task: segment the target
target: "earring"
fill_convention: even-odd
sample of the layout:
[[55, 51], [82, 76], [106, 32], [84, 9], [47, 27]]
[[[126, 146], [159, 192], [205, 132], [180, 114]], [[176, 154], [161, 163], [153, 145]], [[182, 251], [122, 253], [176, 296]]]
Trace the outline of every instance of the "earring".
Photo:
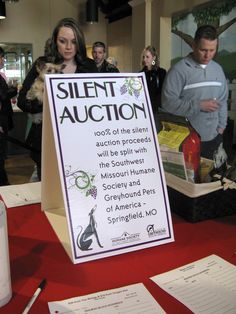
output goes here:
[[155, 60], [153, 60], [152, 63], [153, 67], [156, 63]]

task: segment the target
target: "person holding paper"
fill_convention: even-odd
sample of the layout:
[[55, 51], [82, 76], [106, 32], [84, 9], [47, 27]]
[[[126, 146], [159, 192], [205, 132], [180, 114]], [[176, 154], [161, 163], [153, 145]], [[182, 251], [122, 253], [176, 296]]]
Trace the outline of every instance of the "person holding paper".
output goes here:
[[[49, 42], [50, 47], [47, 47], [47, 54], [44, 58], [46, 62], [63, 65], [62, 70], [63, 73], [89, 73], [98, 72], [94, 61], [88, 58], [87, 55], [84, 35], [82, 31], [75, 20], [71, 18], [62, 18], [57, 24], [52, 33], [51, 39]], [[17, 106], [23, 111], [33, 114], [42, 113], [44, 105], [37, 100], [28, 100], [26, 96], [28, 91], [38, 75], [38, 74], [34, 65], [25, 78], [22, 88], [19, 93]], [[38, 178], [41, 180], [41, 152], [42, 130], [42, 119], [40, 120], [33, 121], [28, 137], [29, 143], [32, 147], [31, 155], [32, 159], [36, 162]]]
[[164, 82], [162, 93], [162, 106], [164, 110], [173, 114], [186, 117], [190, 122], [192, 126], [199, 134], [201, 138], [201, 156], [212, 160], [216, 154], [221, 155], [223, 154], [222, 144], [223, 140], [223, 133], [226, 127], [227, 121], [227, 110], [228, 88], [227, 82], [222, 67], [213, 60], [217, 51], [218, 41], [217, 31], [215, 27], [211, 25], [203, 25], [197, 29], [192, 45], [193, 51], [187, 56], [175, 64], [169, 71]]

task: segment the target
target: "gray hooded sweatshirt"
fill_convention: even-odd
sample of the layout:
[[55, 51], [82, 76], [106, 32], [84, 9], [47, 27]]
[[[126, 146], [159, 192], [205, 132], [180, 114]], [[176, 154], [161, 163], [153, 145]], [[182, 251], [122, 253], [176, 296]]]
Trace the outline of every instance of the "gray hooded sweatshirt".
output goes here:
[[[186, 117], [201, 137], [201, 141], [209, 141], [214, 139], [218, 135], [217, 128], [225, 128], [227, 123], [227, 110], [228, 88], [227, 82], [221, 66], [213, 60], [210, 61], [205, 68], [195, 62], [190, 54], [174, 65], [169, 71], [165, 79], [162, 91], [162, 109], [173, 114]], [[218, 110], [214, 112], [205, 112], [200, 110], [200, 100], [216, 99], [220, 106]]]

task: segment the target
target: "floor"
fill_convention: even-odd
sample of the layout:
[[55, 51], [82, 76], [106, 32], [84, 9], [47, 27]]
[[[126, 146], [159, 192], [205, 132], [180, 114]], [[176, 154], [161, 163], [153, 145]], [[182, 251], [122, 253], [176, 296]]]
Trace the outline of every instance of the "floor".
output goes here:
[[17, 155], [8, 155], [8, 157], [5, 164], [9, 182], [11, 185], [18, 184], [28, 183], [34, 170], [34, 163], [28, 154], [19, 154]]

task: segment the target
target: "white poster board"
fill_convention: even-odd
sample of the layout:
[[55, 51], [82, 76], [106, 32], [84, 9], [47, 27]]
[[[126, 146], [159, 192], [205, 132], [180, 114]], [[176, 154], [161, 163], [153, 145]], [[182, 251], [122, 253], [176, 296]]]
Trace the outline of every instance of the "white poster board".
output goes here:
[[42, 193], [42, 207], [65, 249], [74, 263], [78, 263], [110, 256], [159, 245], [173, 241], [173, 231], [165, 180], [155, 126], [146, 84], [144, 73], [107, 73], [105, 74], [76, 74], [46, 75], [47, 98], [45, 94], [43, 117]]

